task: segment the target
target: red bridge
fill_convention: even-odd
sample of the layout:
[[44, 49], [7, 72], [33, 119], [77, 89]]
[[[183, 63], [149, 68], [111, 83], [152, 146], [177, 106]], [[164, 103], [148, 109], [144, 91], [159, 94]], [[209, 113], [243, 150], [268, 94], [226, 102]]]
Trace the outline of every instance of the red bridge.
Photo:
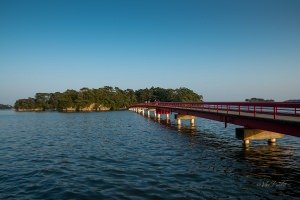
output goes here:
[[[237, 129], [237, 137], [244, 140], [245, 143], [249, 143], [249, 140], [256, 139], [268, 139], [275, 142], [277, 138], [284, 136], [281, 134], [286, 134], [299, 137], [300, 135], [300, 103], [270, 102], [259, 102], [255, 103], [249, 102], [209, 102], [193, 103], [171, 102], [153, 102], [149, 103], [145, 103], [132, 105], [130, 109], [139, 112], [143, 112], [148, 111], [148, 116], [150, 116], [150, 111], [154, 111], [154, 116], [160, 118], [160, 115], [167, 115], [168, 120], [170, 112], [177, 113], [175, 117], [180, 125], [182, 119], [190, 119], [192, 124], [194, 123], [193, 118], [198, 117], [224, 122], [225, 126], [229, 123], [245, 127], [244, 129]], [[262, 134], [257, 134], [263, 131], [265, 132]]]

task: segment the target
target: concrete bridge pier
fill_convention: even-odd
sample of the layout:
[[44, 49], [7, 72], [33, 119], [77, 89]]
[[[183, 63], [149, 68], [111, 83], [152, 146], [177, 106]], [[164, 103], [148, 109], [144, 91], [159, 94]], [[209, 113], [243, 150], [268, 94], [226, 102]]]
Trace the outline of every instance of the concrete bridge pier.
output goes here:
[[275, 144], [276, 142], [276, 138], [272, 138], [274, 139], [268, 139], [268, 143], [271, 144]]
[[169, 121], [170, 119], [170, 114], [166, 114], [166, 120]]
[[191, 126], [195, 126], [195, 117], [193, 118], [191, 118], [190, 121]]
[[145, 112], [146, 111], [142, 108], [137, 108], [137, 113], [138, 113], [144, 116]]
[[171, 113], [169, 109], [164, 109], [158, 108], [156, 109], [155, 110], [155, 114], [157, 115], [156, 119], [159, 120], [161, 119], [161, 115], [165, 115], [168, 122], [169, 116], [170, 118], [170, 113]]
[[160, 120], [161, 118], [161, 114], [157, 114], [157, 120]]
[[163, 114], [157, 113], [157, 117], [156, 118], [159, 122], [162, 118], [162, 115], [165, 115], [165, 119], [166, 123], [170, 123], [170, 114]]
[[181, 126], [181, 119], [176, 119], [176, 122], [178, 126]]
[[181, 125], [181, 120], [190, 120], [190, 124], [191, 126], [195, 126], [195, 119], [196, 117], [191, 115], [177, 114], [175, 114], [176, 123], [179, 125]]
[[156, 109], [147, 109], [148, 118], [152, 117], [151, 116], [151, 112], [153, 112], [154, 118], [156, 118]]
[[268, 140], [268, 143], [271, 144], [275, 144], [277, 139], [284, 137], [284, 134], [268, 131], [256, 129], [244, 128], [237, 128], [236, 131], [236, 138], [242, 140], [244, 145], [249, 145], [251, 140]]

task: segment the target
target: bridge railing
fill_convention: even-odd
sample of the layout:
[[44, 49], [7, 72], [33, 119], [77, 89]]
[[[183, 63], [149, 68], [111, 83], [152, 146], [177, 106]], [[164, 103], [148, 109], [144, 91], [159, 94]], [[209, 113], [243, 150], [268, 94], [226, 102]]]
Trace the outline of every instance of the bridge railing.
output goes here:
[[190, 102], [148, 102], [150, 103], [145, 103], [133, 105], [130, 107], [164, 107], [172, 109], [173, 108], [181, 108], [197, 110], [213, 112], [220, 113], [226, 113], [228, 114], [234, 112], [234, 114], [241, 115], [247, 113], [255, 117], [259, 114], [272, 115], [274, 120], [278, 116], [285, 116], [300, 117], [300, 103], [274, 102], [196, 102], [198, 103]]

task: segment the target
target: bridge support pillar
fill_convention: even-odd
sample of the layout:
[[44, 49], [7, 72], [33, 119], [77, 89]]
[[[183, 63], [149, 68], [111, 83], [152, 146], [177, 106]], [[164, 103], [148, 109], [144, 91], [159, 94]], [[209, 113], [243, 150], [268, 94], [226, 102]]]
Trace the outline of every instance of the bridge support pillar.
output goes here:
[[251, 143], [249, 142], [252, 140], [268, 140], [269, 143], [272, 144], [276, 143], [276, 139], [278, 139], [284, 137], [284, 134], [268, 131], [256, 129], [242, 128], [237, 128], [236, 131], [236, 138], [239, 139], [243, 140], [243, 143], [247, 145]]
[[142, 115], [143, 113], [143, 109], [142, 108], [138, 108], [137, 110], [137, 114], [138, 113]]
[[181, 125], [181, 119], [176, 119], [176, 123], [179, 125]]
[[155, 114], [156, 110], [154, 109], [148, 109], [147, 112], [148, 118], [152, 117], [151, 116], [151, 112], [155, 113], [154, 114], [154, 118], [156, 118], [156, 112]]
[[170, 114], [166, 114], [166, 120], [168, 121], [170, 118]]
[[178, 125], [181, 125], [181, 120], [190, 120], [190, 125], [193, 126], [195, 125], [195, 119], [196, 117], [191, 115], [177, 114], [175, 114], [175, 118]]
[[159, 114], [157, 114], [157, 119], [160, 120], [161, 115]]
[[247, 140], [243, 140], [243, 144], [245, 145], [249, 145], [250, 144], [250, 140], [246, 139]]
[[276, 142], [276, 138], [272, 138], [274, 139], [269, 139], [268, 142], [270, 144], [275, 144]]
[[193, 119], [190, 119], [190, 122], [191, 126], [195, 126], [195, 118], [191, 118]]

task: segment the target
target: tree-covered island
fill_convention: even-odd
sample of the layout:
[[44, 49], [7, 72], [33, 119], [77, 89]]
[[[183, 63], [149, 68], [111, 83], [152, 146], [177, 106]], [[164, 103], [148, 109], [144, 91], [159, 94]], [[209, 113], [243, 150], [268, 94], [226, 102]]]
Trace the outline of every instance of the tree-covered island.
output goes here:
[[128, 108], [132, 104], [137, 103], [158, 101], [169, 102], [201, 102], [203, 98], [202, 96], [187, 88], [182, 87], [175, 89], [166, 89], [158, 87], [154, 88], [154, 87], [136, 90], [129, 89], [123, 90], [117, 87], [106, 86], [101, 88], [95, 89], [83, 88], [78, 91], [74, 90], [66, 90], [65, 92], [45, 93], [36, 93], [34, 98], [20, 99], [16, 101], [14, 106], [17, 111], [50, 111], [73, 112], [87, 112], [98, 111], [119, 110]]
[[272, 99], [268, 99], [260, 98], [252, 97], [254, 98], [246, 99], [244, 100], [247, 102], [274, 102], [274, 100]]

